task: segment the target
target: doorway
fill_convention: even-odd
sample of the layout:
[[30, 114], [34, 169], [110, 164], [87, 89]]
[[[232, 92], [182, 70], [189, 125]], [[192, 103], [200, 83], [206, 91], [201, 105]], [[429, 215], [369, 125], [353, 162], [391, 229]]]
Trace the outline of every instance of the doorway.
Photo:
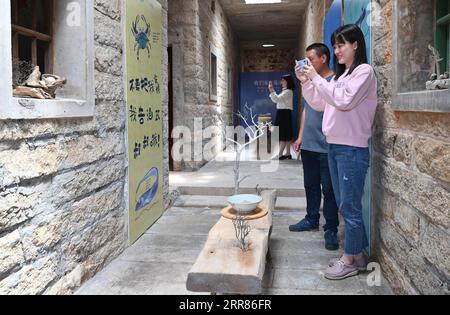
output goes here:
[[174, 127], [173, 124], [174, 120], [173, 113], [173, 109], [174, 105], [173, 102], [173, 50], [172, 46], [169, 46], [168, 49], [168, 92], [169, 96], [168, 111], [169, 133], [168, 137], [169, 139], [169, 170], [172, 171], [174, 170], [174, 165], [172, 153], [173, 142], [172, 133]]

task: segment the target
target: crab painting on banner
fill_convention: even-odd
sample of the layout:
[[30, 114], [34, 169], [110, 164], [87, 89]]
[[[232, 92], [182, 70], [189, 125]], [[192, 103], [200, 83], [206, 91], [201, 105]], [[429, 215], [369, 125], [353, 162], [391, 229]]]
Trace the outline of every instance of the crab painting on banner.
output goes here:
[[163, 142], [162, 138], [163, 126], [162, 104], [161, 91], [162, 85], [161, 78], [162, 38], [161, 5], [155, 0], [126, 0], [126, 10], [125, 29], [126, 37], [125, 47], [126, 59], [126, 99], [128, 150], [128, 182], [129, 240], [131, 245], [163, 214], [163, 182], [162, 178], [163, 164]]

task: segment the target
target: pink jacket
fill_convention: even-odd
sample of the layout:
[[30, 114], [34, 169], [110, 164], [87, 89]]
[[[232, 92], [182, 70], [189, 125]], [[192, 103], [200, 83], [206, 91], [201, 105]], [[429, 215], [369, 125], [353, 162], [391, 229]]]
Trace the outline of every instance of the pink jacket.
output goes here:
[[355, 69], [351, 75], [347, 76], [347, 70], [336, 82], [333, 78], [330, 82], [318, 75], [312, 80], [302, 80], [302, 88], [303, 96], [310, 106], [318, 111], [324, 112], [323, 124], [322, 128], [329, 144], [339, 144], [365, 148], [368, 147], [368, 141], [372, 135], [372, 127], [375, 115], [377, 104], [377, 82], [375, 74], [372, 67], [367, 64], [362, 64]]

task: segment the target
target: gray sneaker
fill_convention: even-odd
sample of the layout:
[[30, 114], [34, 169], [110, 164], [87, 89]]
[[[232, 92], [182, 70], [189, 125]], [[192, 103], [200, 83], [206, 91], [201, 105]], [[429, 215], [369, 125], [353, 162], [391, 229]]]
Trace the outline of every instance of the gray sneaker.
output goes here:
[[[360, 271], [367, 271], [367, 264], [365, 259], [363, 255], [361, 258], [355, 258], [354, 264], [353, 265]], [[327, 266], [331, 267], [335, 264], [342, 258], [340, 257], [338, 258], [334, 258], [329, 261], [329, 265]]]
[[345, 264], [342, 260], [338, 260], [333, 266], [327, 268], [325, 274], [325, 278], [329, 279], [330, 280], [341, 280], [350, 277], [358, 275], [359, 272], [355, 265], [349, 265]]

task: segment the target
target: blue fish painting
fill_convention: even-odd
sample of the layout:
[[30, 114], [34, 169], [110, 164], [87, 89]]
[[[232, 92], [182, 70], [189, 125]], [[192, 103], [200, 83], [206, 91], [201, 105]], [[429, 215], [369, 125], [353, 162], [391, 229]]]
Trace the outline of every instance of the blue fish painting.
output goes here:
[[[136, 202], [137, 200], [135, 211], [139, 211], [147, 206], [152, 202], [155, 197], [158, 190], [159, 182], [159, 173], [157, 168], [152, 168], [144, 177], [139, 183], [136, 192]], [[144, 192], [139, 196], [139, 192], [144, 188]]]

